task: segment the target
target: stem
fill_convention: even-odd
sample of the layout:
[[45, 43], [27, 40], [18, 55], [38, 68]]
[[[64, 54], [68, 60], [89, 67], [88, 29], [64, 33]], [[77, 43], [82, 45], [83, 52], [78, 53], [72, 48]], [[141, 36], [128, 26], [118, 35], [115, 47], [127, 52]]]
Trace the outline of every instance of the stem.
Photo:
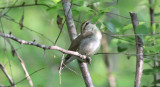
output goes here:
[[[154, 7], [153, 9], [150, 5], [149, 11], [150, 9], [150, 18], [151, 24], [150, 22], [151, 26], [152, 27], [153, 27], [154, 21]], [[157, 55], [155, 55], [154, 58], [155, 59], [153, 63], [154, 64], [154, 68], [158, 66], [159, 65], [157, 61], [156, 62], [157, 58]], [[158, 73], [154, 74], [154, 81], [155, 83], [158, 79]], [[154, 0], [149, 0], [149, 4], [152, 5], [153, 1]], [[155, 30], [152, 29], [152, 34], [155, 34]], [[158, 86], [156, 82], [154, 85], [154, 87], [157, 87]], [[156, 43], [155, 42], [155, 37], [154, 40], [153, 47]]]
[[[72, 11], [70, 10], [71, 2], [70, 4], [69, 0], [61, 0], [62, 2], [63, 8], [65, 15], [67, 25], [69, 36], [70, 34], [70, 39], [71, 41], [77, 37], [77, 34], [76, 29], [72, 15]], [[86, 86], [87, 87], [94, 87], [94, 85], [93, 85], [91, 77], [86, 63], [78, 61], [80, 69], [82, 73]]]
[[[104, 54], [104, 58], [106, 66], [108, 70], [107, 69], [108, 74], [109, 86], [110, 87], [116, 87], [115, 77], [112, 75], [111, 69], [108, 57], [108, 54]], [[107, 46], [106, 35], [103, 34], [102, 37], [102, 49], [104, 53], [107, 53]]]
[[139, 24], [138, 19], [136, 13], [132, 12], [130, 12], [130, 14], [132, 22], [134, 32], [136, 41], [136, 52], [137, 56], [135, 57], [137, 57], [136, 66], [136, 71], [135, 82], [134, 87], [141, 87], [141, 80], [143, 69], [143, 44], [142, 40], [136, 33], [136, 26], [140, 25]]

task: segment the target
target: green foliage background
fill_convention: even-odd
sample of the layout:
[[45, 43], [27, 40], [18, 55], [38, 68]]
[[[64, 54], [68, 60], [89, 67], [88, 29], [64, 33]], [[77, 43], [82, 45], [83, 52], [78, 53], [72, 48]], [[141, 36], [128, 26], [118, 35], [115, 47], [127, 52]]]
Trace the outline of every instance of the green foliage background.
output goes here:
[[[133, 31], [129, 14], [130, 10], [136, 12], [140, 21], [140, 27], [139, 25], [136, 32], [139, 34], [149, 34], [154, 29], [157, 33], [159, 30], [159, 24], [157, 23], [154, 24], [155, 28], [150, 28], [149, 7], [148, 0], [118, 0], [118, 4], [116, 4], [116, 0], [72, 0], [73, 5], [71, 7], [73, 14], [74, 19], [82, 22], [88, 20], [92, 14], [92, 22], [94, 23], [98, 21], [97, 25], [102, 31], [114, 34], [121, 34], [119, 35], [128, 34], [133, 34]], [[59, 75], [58, 68], [61, 61], [62, 53], [54, 50], [46, 50], [44, 53], [44, 50], [33, 46], [21, 45], [16, 42], [11, 40], [12, 43], [17, 50], [19, 54], [24, 61], [27, 69], [30, 74], [35, 71], [41, 68], [45, 67], [46, 68], [33, 74], [31, 77], [35, 87], [59, 87]], [[53, 41], [55, 41], [57, 37], [60, 30], [56, 22], [58, 13], [62, 17], [64, 22], [64, 16], [61, 2], [58, 0], [38, 0], [38, 3], [50, 5], [50, 8], [43, 6], [33, 6], [14, 8], [9, 9], [7, 15], [13, 19], [18, 22], [21, 18], [23, 10], [24, 8], [24, 25], [31, 29], [41, 33], [45, 36]], [[116, 79], [116, 83], [117, 87], [134, 87], [134, 82], [136, 66], [136, 60], [135, 56], [131, 56], [128, 60], [126, 55], [120, 54], [110, 54], [109, 58], [111, 66], [111, 70]], [[0, 37], [0, 62], [5, 65], [5, 67], [16, 83], [25, 78], [25, 75], [18, 59], [12, 56], [9, 44]], [[27, 29], [26, 28], [20, 29], [19, 25], [11, 21], [7, 20], [2, 16], [1, 19], [4, 31], [6, 33], [12, 32], [12, 34], [18, 38], [29, 41], [33, 41], [35, 39], [37, 43], [48, 45], [54, 45], [42, 36]], [[104, 61], [103, 55], [94, 55], [92, 58], [92, 64], [88, 65], [93, 82], [96, 87], [108, 87], [108, 76], [106, 67]], [[130, 37], [121, 37], [121, 39], [116, 38], [112, 38], [107, 35], [108, 41], [108, 52], [114, 52], [135, 53], [135, 43], [134, 36]], [[68, 65], [77, 73], [65, 68], [62, 72], [62, 87], [85, 87], [77, 62], [76, 61]], [[144, 58], [144, 74], [142, 78], [142, 86], [151, 86], [153, 81], [153, 74], [158, 71], [159, 68], [152, 69], [150, 66], [153, 60], [153, 56], [150, 56], [150, 58]], [[160, 43], [159, 36], [144, 36], [140, 38], [142, 38], [144, 42], [144, 53], [148, 54], [153, 53], [159, 52], [160, 45], [157, 44]], [[57, 43], [57, 45], [65, 49], [69, 49], [70, 41], [66, 25], [65, 25], [62, 33]], [[0, 72], [0, 84], [6, 85], [10, 85], [7, 79], [1, 70]], [[25, 81], [18, 83], [16, 87], [29, 87], [28, 81], [26, 79]], [[159, 5], [160, 1], [157, 0], [157, 3], [152, 4], [155, 9], [155, 13], [159, 13]], [[0, 1], [1, 8], [6, 6], [6, 1]], [[80, 23], [75, 22], [78, 32], [80, 32]], [[25, 4], [32, 4], [35, 2], [31, 0], [27, 0]], [[154, 37], [155, 38], [157, 45], [151, 46]], [[11, 0], [8, 5], [11, 6], [17, 0]], [[159, 15], [155, 15], [155, 21], [159, 21]], [[24, 1], [18, 1], [15, 5], [20, 5]], [[114, 13], [119, 15], [110, 14], [108, 13], [106, 16], [106, 12], [110, 12]], [[2, 25], [0, 30], [2, 32]], [[101, 49], [98, 51], [101, 52]], [[3, 11], [3, 9], [0, 10]]]

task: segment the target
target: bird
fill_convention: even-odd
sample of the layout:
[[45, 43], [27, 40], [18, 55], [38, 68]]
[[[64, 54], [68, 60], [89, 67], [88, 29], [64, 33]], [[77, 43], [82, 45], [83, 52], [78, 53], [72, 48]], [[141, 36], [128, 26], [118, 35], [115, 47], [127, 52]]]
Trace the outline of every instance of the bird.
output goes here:
[[[88, 20], [84, 22], [81, 25], [81, 32], [79, 36], [73, 40], [68, 50], [75, 51], [76, 51], [83, 55], [87, 55], [85, 56], [89, 59], [89, 63], [91, 59], [89, 58], [97, 52], [100, 47], [102, 35], [100, 31], [96, 25], [97, 24], [93, 24], [89, 21], [91, 20]], [[63, 69], [65, 65], [66, 65], [75, 59], [78, 59], [77, 56], [73, 56], [68, 54], [65, 58], [63, 63], [61, 67], [60, 65], [60, 68]]]

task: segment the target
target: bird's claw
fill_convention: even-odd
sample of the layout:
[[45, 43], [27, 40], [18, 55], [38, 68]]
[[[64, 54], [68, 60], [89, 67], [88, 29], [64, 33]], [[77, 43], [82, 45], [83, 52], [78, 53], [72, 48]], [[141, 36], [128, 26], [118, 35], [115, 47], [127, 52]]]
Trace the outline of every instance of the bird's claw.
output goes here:
[[91, 64], [91, 57], [87, 57], [86, 60], [87, 63]]

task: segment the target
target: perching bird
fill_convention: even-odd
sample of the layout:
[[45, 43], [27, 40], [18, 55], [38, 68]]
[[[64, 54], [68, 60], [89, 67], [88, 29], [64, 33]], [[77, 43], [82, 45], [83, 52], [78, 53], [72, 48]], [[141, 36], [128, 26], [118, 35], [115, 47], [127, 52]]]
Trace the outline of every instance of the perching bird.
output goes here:
[[[90, 23], [90, 19], [89, 21], [87, 21], [83, 23], [82, 22], [81, 29], [81, 33], [77, 38], [73, 40], [69, 48], [69, 50], [74, 51], [78, 51], [80, 54], [85, 55], [89, 58], [97, 52], [100, 46], [101, 42], [102, 35], [100, 31], [96, 26], [96, 24], [94, 24]], [[77, 56], [67, 55], [65, 58], [63, 65], [62, 64], [61, 69], [67, 64], [74, 60], [74, 58], [75, 60]]]

